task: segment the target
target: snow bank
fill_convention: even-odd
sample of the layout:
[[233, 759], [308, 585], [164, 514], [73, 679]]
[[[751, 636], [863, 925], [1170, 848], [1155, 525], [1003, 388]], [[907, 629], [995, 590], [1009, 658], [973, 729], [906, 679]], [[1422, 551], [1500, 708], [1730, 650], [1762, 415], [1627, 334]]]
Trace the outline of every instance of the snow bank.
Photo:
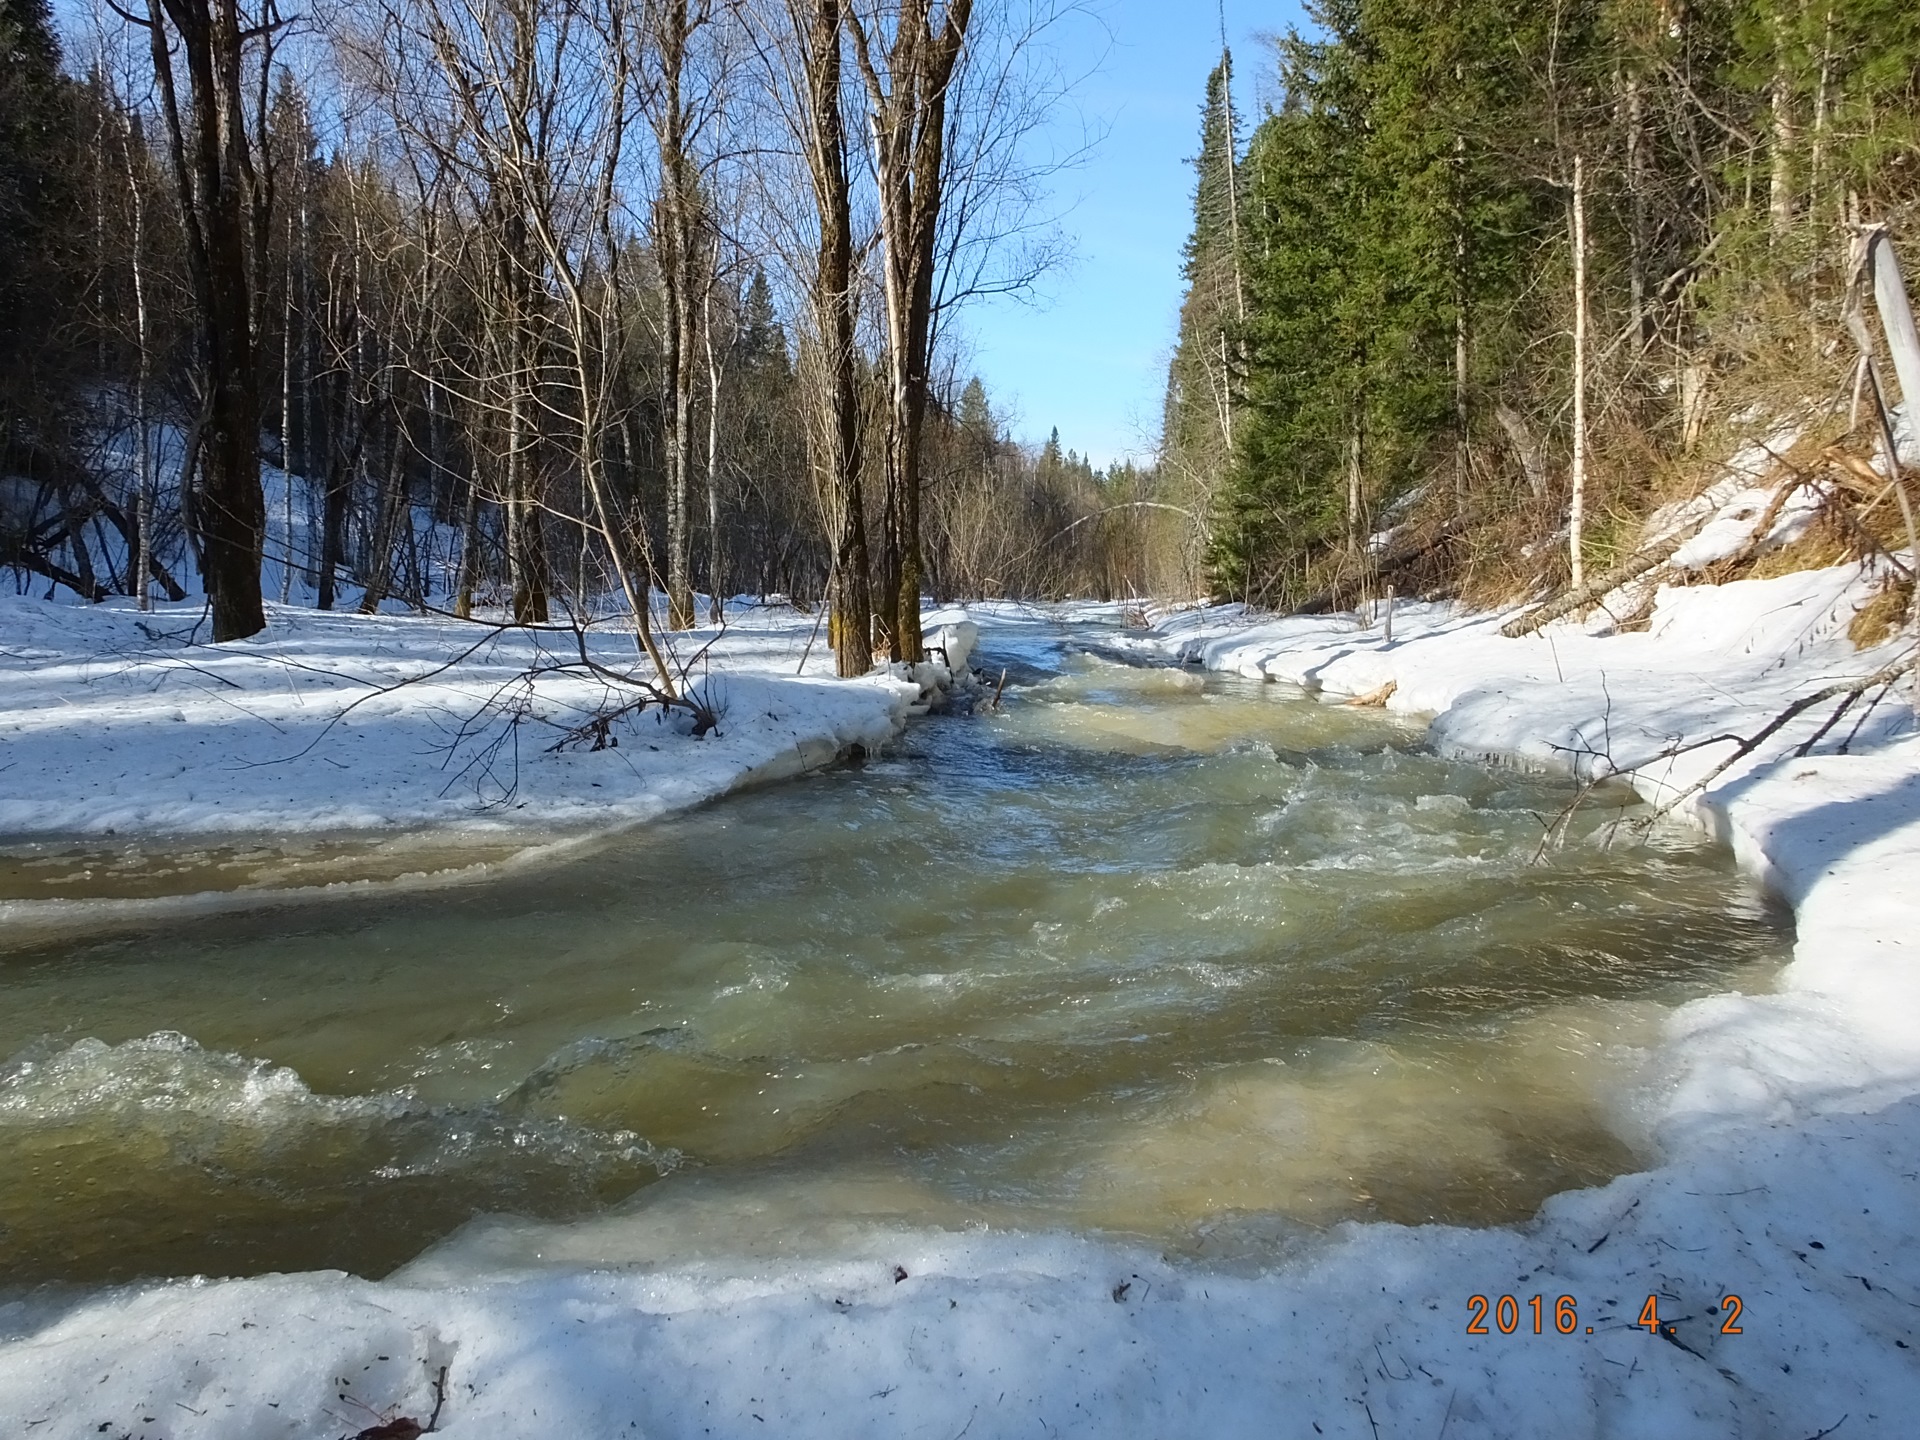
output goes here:
[[[831, 657], [816, 644], [805, 677], [797, 673], [814, 621], [789, 610], [751, 610], [722, 634], [699, 630], [673, 639], [701, 693], [722, 717], [717, 734], [695, 740], [684, 720], [653, 709], [616, 721], [599, 749], [590, 740], [555, 748], [575, 726], [636, 696], [585, 671], [571, 632], [533, 633], [431, 618], [351, 615], [271, 605], [268, 631], [248, 641], [209, 646], [197, 606], [171, 607], [143, 617], [125, 600], [91, 608], [0, 596], [0, 835], [307, 833], [435, 827], [464, 832], [605, 828], [649, 820], [743, 786], [819, 768], [855, 744], [873, 748], [896, 735], [916, 690], [887, 678], [850, 682], [831, 680]], [[591, 632], [590, 653], [601, 666], [645, 675], [631, 636], [608, 628]]]

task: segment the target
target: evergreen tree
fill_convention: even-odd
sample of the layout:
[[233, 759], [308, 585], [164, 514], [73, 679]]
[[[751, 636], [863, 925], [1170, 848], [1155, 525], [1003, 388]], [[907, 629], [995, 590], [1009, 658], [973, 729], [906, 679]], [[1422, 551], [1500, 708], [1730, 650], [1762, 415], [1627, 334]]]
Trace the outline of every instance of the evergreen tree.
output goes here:
[[770, 285], [764, 267], [756, 266], [743, 302], [738, 348], [744, 363], [757, 370], [772, 367], [784, 375], [792, 370], [786, 334], [775, 309]]
[[997, 428], [983, 383], [977, 375], [968, 380], [961, 394], [955, 419], [963, 447], [964, 462], [971, 468], [983, 469], [991, 464], [997, 452]]
[[963, 390], [957, 408], [957, 422], [964, 429], [982, 438], [991, 439], [994, 423], [986, 391], [981, 379], [977, 375], [970, 378]]
[[1058, 427], [1054, 426], [1051, 431], [1048, 439], [1043, 446], [1037, 465], [1037, 473], [1043, 483], [1050, 482], [1060, 474], [1064, 463]]
[[1237, 397], [1236, 356], [1242, 297], [1234, 234], [1238, 156], [1234, 148], [1230, 118], [1231, 57], [1227, 55], [1209, 76], [1202, 112], [1201, 149], [1195, 158], [1194, 223], [1184, 251], [1185, 300], [1164, 403], [1162, 452], [1165, 464], [1175, 473], [1189, 477], [1198, 493], [1207, 494], [1228, 465], [1233, 435], [1233, 409]]
[[0, 472], [38, 470], [35, 457], [54, 441], [50, 430], [66, 400], [60, 387], [75, 378], [65, 373], [69, 356], [61, 341], [70, 331], [68, 316], [79, 306], [69, 262], [80, 232], [73, 193], [71, 137], [77, 112], [70, 102], [70, 88], [60, 74], [60, 53], [46, 0], [0, 0]]

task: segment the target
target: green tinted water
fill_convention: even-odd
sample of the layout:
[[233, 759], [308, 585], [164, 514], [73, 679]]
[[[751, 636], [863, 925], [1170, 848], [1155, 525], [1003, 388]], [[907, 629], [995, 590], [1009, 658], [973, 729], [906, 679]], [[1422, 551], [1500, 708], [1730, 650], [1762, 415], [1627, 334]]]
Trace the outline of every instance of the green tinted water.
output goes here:
[[[1725, 855], [1681, 834], [1607, 848], [1619, 801], [1584, 814], [1567, 849], [1532, 863], [1564, 786], [1433, 758], [1415, 730], [1383, 715], [1318, 705], [1291, 691], [1081, 659], [981, 719], [930, 721], [868, 765], [742, 798], [536, 866], [434, 891], [358, 894], [253, 912], [128, 919], [90, 910], [78, 933], [0, 932], [0, 1283], [332, 1267], [379, 1275], [478, 1215], [505, 1212], [571, 1223], [493, 1236], [503, 1258], [652, 1261], [839, 1242], [871, 1223], [1061, 1226], [1140, 1234], [1187, 1253], [1235, 1253], [1347, 1217], [1492, 1223], [1526, 1216], [1546, 1195], [1634, 1168], [1621, 1097], [1671, 1005], [1714, 990], [1768, 986], [1790, 937]], [[66, 850], [33, 873], [33, 895], [95, 893], [61, 876], [113, 861]], [[123, 862], [98, 894], [157, 893]]]

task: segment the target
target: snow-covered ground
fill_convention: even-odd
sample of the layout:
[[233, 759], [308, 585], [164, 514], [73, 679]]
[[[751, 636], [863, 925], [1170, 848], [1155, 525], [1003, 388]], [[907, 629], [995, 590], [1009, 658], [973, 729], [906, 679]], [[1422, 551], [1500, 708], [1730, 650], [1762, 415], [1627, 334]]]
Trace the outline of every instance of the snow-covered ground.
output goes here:
[[[448, 1376], [441, 1434], [490, 1440], [554, 1436], [1546, 1436], [1851, 1437], [1912, 1435], [1920, 1397], [1920, 961], [1911, 878], [1920, 859], [1920, 743], [1899, 694], [1874, 711], [1844, 756], [1851, 716], [1814, 755], [1796, 757], [1823, 710], [1687, 804], [1796, 907], [1797, 953], [1778, 994], [1705, 1000], [1675, 1012], [1666, 1046], [1652, 1058], [1635, 1123], [1667, 1159], [1660, 1169], [1550, 1201], [1530, 1225], [1496, 1230], [1351, 1226], [1246, 1275], [1175, 1265], [1147, 1252], [1080, 1238], [904, 1230], [879, 1212], [847, 1230], [825, 1194], [820, 1243], [759, 1234], [751, 1206], [740, 1213], [741, 1261], [731, 1267], [582, 1265], [578, 1230], [530, 1225], [463, 1234], [383, 1284], [324, 1275], [146, 1286], [100, 1296], [40, 1296], [1, 1310], [0, 1431], [31, 1436], [325, 1437], [353, 1434], [395, 1414], [426, 1419], [442, 1366]], [[1354, 617], [1272, 621], [1230, 610], [1176, 614], [1131, 643], [1142, 653], [1297, 682], [1335, 697], [1389, 694], [1393, 708], [1432, 717], [1436, 744], [1504, 763], [1624, 771], [1654, 797], [1681, 794], [1727, 747], [1656, 761], [1677, 740], [1753, 730], [1792, 699], [1885, 662], [1853, 651], [1845, 630], [1872, 579], [1841, 570], [1663, 593], [1648, 633], [1608, 635], [1603, 617], [1516, 642], [1498, 637], [1499, 618], [1403, 607], [1392, 643]], [[118, 822], [73, 795], [85, 772], [43, 779], [83, 706], [107, 723], [128, 707], [124, 776], [187, 708], [209, 727], [233, 703], [262, 704], [285, 733], [246, 759], [280, 761], [315, 738], [317, 698], [261, 645], [246, 648], [242, 693], [206, 676], [207, 653], [131, 646], [139, 667], [78, 659], [77, 624], [131, 627], [131, 618], [27, 606], [6, 611], [7, 708], [0, 804], [0, 827], [211, 822], [189, 765]], [[445, 819], [461, 801], [373, 792], [379, 764], [321, 791], [322, 760], [305, 788], [245, 769], [226, 782], [262, 825], [329, 803], [411, 820]], [[741, 774], [792, 745], [807, 687], [733, 674]], [[520, 795], [555, 823], [581, 818], [583, 791], [650, 742], [634, 737], [612, 754], [556, 755]], [[474, 705], [478, 684], [411, 719], [369, 705], [386, 738], [328, 734], [323, 744], [411, 758], [446, 742], [447, 713]], [[418, 655], [346, 659], [336, 621], [275, 615], [281, 636], [367, 680], [399, 675]], [[720, 746], [679, 736], [622, 791], [636, 819], [665, 803], [656, 788]], [[660, 1252], [641, 1211], [596, 1222], [589, 1250], [600, 1262]], [[898, 690], [820, 686], [875, 724], [890, 724]], [[737, 645], [796, 646], [796, 637], [755, 639], [743, 625]], [[988, 638], [1015, 613], [978, 608]], [[1485, 1334], [1470, 1333], [1474, 1296], [1487, 1297]], [[813, 732], [841, 737], [839, 712], [824, 712]], [[1651, 1297], [1661, 1331], [1635, 1328]]]
[[[693, 662], [686, 682], [720, 713], [718, 733], [694, 740], [689, 719], [652, 707], [614, 723], [608, 746], [561, 742], [577, 727], [640, 696], [585, 669], [571, 631], [530, 632], [450, 620], [271, 607], [269, 630], [252, 640], [209, 646], [199, 607], [182, 605], [142, 617], [127, 600], [90, 608], [4, 596], [0, 609], [0, 835], [332, 831], [436, 826], [486, 830], [596, 826], [643, 821], [715, 796], [754, 778], [818, 767], [850, 744], [879, 745], [895, 735], [917, 690], [896, 680], [832, 681], [831, 654], [815, 643], [805, 677], [796, 673], [815, 621], [786, 607], [740, 608], [723, 636], [705, 630], [672, 637], [679, 658]], [[591, 631], [590, 655], [608, 670], [648, 677], [631, 635], [611, 626]]]

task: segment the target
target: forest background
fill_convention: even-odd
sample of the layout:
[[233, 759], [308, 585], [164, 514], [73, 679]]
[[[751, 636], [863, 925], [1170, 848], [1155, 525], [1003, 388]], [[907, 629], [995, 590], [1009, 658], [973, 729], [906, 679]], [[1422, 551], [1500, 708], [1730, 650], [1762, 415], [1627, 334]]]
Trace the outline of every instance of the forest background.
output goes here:
[[[1227, 53], [1201, 104], [1187, 282], [1157, 464], [1097, 470], [1059, 442], [1023, 447], [962, 357], [950, 320], [973, 299], [1026, 290], [1061, 259], [1043, 184], [1060, 159], [1033, 141], [1070, 84], [1045, 39], [1067, 5], [909, 0], [404, 0], [296, 13], [208, 0], [102, 7], [62, 49], [44, 0], [0, 1], [0, 566], [53, 590], [180, 597], [198, 577], [226, 635], [258, 628], [258, 607], [220, 610], [272, 558], [284, 598], [496, 614], [527, 624], [660, 590], [672, 628], [739, 592], [832, 606], [843, 671], [918, 654], [918, 596], [1209, 597], [1312, 610], [1410, 592], [1489, 603], [1571, 584], [1628, 553], [1650, 508], [1709, 481], [1728, 432], [1787, 415], [1807, 420], [1808, 446], [1866, 448], [1853, 328], [1859, 239], [1874, 224], [1903, 241], [1920, 198], [1920, 17], [1894, 0], [1328, 2], [1274, 44], [1265, 113], [1237, 116]], [[1778, 564], [1822, 563], [1896, 539], [1839, 516]], [[272, 515], [245, 474], [252, 454], [303, 478]]]

